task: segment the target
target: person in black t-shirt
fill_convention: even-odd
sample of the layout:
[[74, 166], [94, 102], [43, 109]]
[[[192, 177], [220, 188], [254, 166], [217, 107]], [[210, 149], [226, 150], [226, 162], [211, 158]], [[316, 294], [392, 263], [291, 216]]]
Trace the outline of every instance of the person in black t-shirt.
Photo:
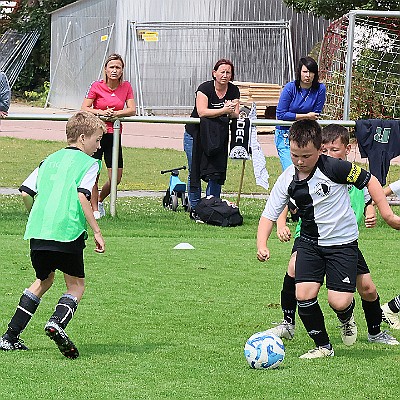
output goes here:
[[[228, 127], [229, 118], [237, 118], [239, 114], [239, 103], [240, 93], [238, 88], [230, 82], [234, 79], [234, 67], [231, 61], [224, 59], [219, 59], [215, 65], [212, 72], [213, 80], [202, 83], [196, 91], [196, 99], [195, 106], [191, 114], [192, 118], [207, 118], [213, 120], [218, 120], [219, 123]], [[192, 162], [194, 153], [199, 154], [201, 144], [199, 139], [200, 131], [198, 124], [188, 124], [185, 126], [184, 139], [184, 149], [187, 155], [189, 172], [188, 183], [189, 201], [191, 210], [190, 217], [195, 220], [200, 222], [193, 210], [201, 198], [201, 184], [193, 185], [195, 180], [199, 182], [201, 178], [208, 182], [206, 191], [206, 195], [212, 195], [216, 197], [220, 197], [221, 191], [221, 187], [224, 182], [226, 173], [226, 167], [221, 177], [216, 176], [201, 176], [199, 169], [192, 169]], [[224, 158], [227, 163], [227, 139], [226, 141], [226, 157], [224, 151], [219, 152], [215, 157]]]

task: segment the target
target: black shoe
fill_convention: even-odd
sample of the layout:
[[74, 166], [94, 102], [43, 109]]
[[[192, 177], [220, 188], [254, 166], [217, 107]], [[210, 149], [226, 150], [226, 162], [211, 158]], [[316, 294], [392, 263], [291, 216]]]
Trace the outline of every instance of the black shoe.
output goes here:
[[5, 335], [0, 338], [0, 350], [6, 351], [19, 350], [28, 350], [28, 347], [25, 346], [22, 340], [18, 337], [14, 340], [12, 340], [7, 336], [9, 335]]
[[197, 223], [205, 224], [204, 223], [203, 219], [202, 221], [201, 219], [198, 215], [194, 210], [190, 210], [190, 219], [194, 220]]
[[55, 342], [59, 349], [62, 354], [66, 357], [72, 359], [76, 359], [79, 355], [78, 349], [76, 347], [62, 328], [56, 323], [50, 320], [45, 326], [45, 331], [47, 336]]

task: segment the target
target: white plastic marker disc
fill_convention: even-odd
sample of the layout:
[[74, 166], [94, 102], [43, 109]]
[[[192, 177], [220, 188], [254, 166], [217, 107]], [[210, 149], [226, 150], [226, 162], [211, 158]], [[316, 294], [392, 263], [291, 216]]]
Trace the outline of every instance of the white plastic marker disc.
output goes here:
[[191, 244], [187, 243], [181, 243], [177, 245], [173, 248], [176, 249], [194, 249], [194, 248]]

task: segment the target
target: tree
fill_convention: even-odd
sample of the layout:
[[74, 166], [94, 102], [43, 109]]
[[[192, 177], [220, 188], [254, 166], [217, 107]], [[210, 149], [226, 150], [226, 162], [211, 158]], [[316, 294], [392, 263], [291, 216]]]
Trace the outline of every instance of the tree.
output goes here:
[[300, 12], [310, 12], [318, 16], [321, 16], [327, 19], [334, 19], [338, 18], [352, 10], [360, 9], [369, 10], [378, 10], [382, 11], [387, 10], [399, 10], [399, 0], [284, 0], [287, 6], [291, 7]]
[[14, 91], [32, 90], [42, 88], [45, 81], [49, 81], [50, 77], [50, 72], [51, 20], [50, 13], [55, 10], [76, 1], [77, 0], [22, 0], [20, 6], [16, 12], [10, 15], [6, 28], [10, 28], [20, 32], [24, 32], [36, 30], [40, 30], [40, 37], [33, 50], [14, 87]]

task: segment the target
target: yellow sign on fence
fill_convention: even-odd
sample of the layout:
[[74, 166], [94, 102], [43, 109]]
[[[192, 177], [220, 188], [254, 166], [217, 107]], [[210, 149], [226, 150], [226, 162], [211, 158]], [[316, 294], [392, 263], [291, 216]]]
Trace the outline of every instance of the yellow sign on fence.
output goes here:
[[148, 42], [153, 42], [158, 41], [159, 32], [152, 31], [140, 30], [142, 31], [138, 31], [137, 33], [139, 40], [142, 40]]

